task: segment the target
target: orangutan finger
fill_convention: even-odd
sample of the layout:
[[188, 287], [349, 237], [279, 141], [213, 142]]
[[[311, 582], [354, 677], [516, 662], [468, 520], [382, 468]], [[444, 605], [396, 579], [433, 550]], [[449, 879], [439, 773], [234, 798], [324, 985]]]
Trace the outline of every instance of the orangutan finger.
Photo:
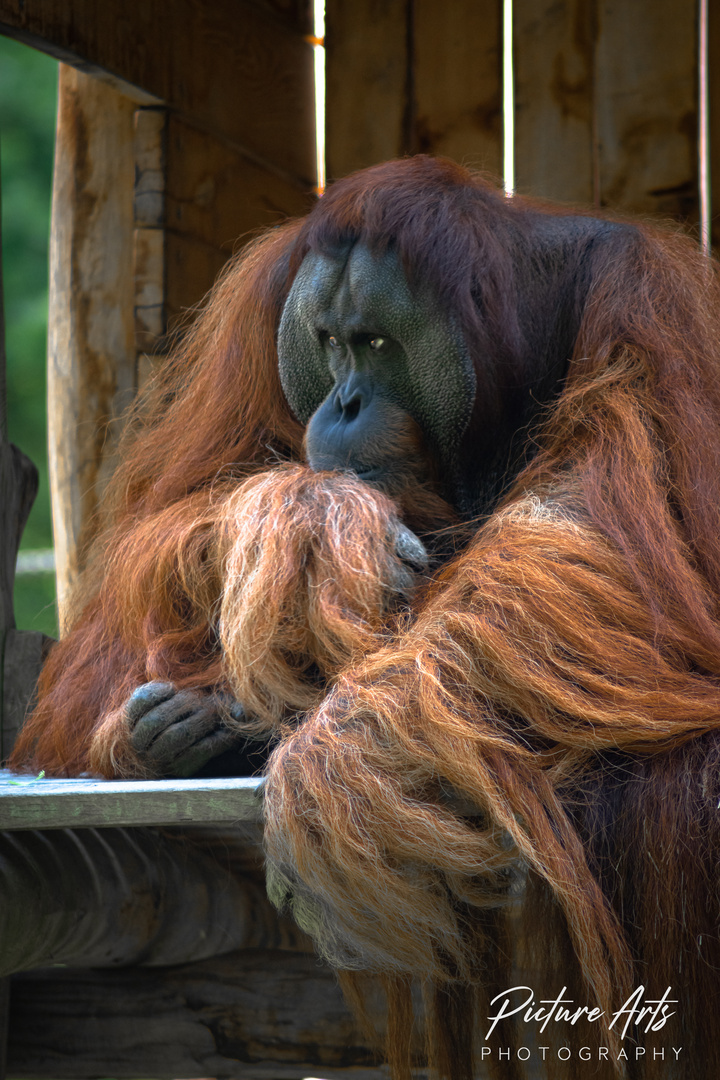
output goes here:
[[132, 723], [136, 722], [151, 709], [173, 696], [177, 692], [175, 687], [171, 682], [152, 681], [139, 686], [128, 699], [125, 705], [125, 713], [128, 720]]
[[142, 750], [145, 758], [156, 766], [178, 759], [192, 746], [198, 743], [218, 727], [220, 721], [215, 709], [206, 708], [180, 719], [157, 734], [153, 741]]
[[225, 716], [236, 722], [241, 723], [247, 721], [247, 715], [243, 705], [239, 702], [230, 694], [226, 692], [218, 692], [214, 697], [219, 707], [219, 712], [221, 716]]
[[131, 735], [131, 745], [136, 752], [148, 753], [155, 740], [170, 728], [184, 721], [194, 719], [201, 720], [207, 715], [214, 718], [214, 723], [218, 722], [217, 704], [207, 707], [212, 698], [202, 697], [194, 691], [185, 690], [176, 693], [171, 697], [152, 708], [137, 721]]
[[245, 741], [244, 736], [227, 729], [216, 729], [199, 741], [189, 746], [186, 750], [167, 762], [164, 768], [165, 775], [170, 775], [180, 778], [185, 778], [193, 776], [210, 761], [229, 750], [235, 749]]

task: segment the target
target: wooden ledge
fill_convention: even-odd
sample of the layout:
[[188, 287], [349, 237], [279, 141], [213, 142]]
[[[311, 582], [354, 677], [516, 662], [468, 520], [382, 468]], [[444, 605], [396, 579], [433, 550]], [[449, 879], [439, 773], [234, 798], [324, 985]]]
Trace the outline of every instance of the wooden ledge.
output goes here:
[[263, 777], [142, 781], [106, 781], [90, 779], [48, 779], [14, 774], [7, 770], [0, 770], [0, 830], [163, 826], [189, 824], [223, 825], [262, 820], [262, 797]]

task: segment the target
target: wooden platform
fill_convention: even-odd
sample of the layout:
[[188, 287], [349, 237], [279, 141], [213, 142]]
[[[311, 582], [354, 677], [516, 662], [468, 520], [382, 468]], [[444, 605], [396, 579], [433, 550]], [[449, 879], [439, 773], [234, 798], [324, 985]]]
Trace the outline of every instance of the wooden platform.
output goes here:
[[262, 778], [201, 779], [137, 781], [105, 781], [89, 779], [52, 779], [16, 775], [6, 770], [0, 770], [0, 830], [127, 827], [195, 824], [231, 825], [241, 822], [262, 821]]

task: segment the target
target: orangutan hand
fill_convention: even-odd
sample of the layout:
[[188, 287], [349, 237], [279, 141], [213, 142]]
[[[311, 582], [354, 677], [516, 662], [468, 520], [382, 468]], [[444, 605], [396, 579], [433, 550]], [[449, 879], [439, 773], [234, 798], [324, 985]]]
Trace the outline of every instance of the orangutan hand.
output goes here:
[[157, 776], [186, 778], [194, 775], [212, 759], [225, 752], [243, 746], [248, 739], [241, 732], [226, 725], [226, 718], [241, 721], [246, 717], [243, 708], [228, 695], [202, 694], [192, 690], [177, 690], [173, 683], [154, 681], [139, 686], [127, 700], [123, 710], [130, 729], [130, 747]]

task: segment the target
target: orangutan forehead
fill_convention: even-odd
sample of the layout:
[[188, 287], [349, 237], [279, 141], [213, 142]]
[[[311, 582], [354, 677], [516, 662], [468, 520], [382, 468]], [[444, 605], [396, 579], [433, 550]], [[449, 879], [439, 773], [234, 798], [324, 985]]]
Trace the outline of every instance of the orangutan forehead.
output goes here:
[[299, 294], [305, 307], [316, 318], [358, 320], [358, 329], [378, 330], [380, 323], [387, 323], [388, 333], [393, 326], [395, 336], [400, 337], [419, 320], [419, 312], [438, 305], [426, 287], [419, 291], [411, 291], [406, 275], [396, 251], [390, 246], [377, 253], [359, 240], [332, 252], [312, 252], [307, 255], [298, 274]]

